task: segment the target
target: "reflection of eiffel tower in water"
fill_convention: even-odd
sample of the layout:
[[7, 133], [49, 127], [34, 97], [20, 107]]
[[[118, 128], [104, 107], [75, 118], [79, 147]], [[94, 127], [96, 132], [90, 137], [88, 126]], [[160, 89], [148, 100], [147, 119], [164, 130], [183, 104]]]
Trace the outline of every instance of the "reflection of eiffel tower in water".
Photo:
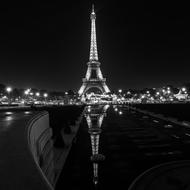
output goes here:
[[101, 127], [103, 120], [106, 115], [106, 110], [107, 110], [109, 106], [107, 105], [103, 106], [90, 106], [86, 107], [85, 117], [86, 117], [87, 122], [89, 130], [88, 131], [90, 135], [91, 141], [92, 153], [91, 160], [93, 164], [93, 182], [96, 186], [98, 183], [98, 164], [99, 162], [104, 160], [105, 158], [106, 157], [102, 154], [99, 154], [99, 142], [101, 131]]

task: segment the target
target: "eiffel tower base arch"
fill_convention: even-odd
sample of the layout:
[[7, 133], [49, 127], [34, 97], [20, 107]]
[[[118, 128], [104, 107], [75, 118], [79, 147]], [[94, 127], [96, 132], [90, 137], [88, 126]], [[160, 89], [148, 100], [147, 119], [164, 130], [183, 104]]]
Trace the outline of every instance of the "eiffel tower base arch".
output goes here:
[[[90, 83], [86, 82], [88, 83], [83, 83], [83, 84], [80, 89], [79, 91], [79, 95], [81, 95], [81, 96], [85, 94], [92, 89], [98, 89], [101, 93], [102, 94], [110, 92], [107, 86], [104, 82], [100, 82], [94, 83], [88, 82]], [[95, 90], [94, 93], [96, 93]]]

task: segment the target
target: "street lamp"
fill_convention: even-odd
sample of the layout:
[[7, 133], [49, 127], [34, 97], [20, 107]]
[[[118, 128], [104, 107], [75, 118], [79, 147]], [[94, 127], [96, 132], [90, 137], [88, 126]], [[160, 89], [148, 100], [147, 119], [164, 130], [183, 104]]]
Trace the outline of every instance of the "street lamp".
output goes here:
[[48, 94], [46, 93], [43, 94], [43, 95], [45, 99], [45, 103], [47, 100]]
[[11, 87], [7, 87], [6, 90], [9, 94], [12, 90], [12, 88]]
[[25, 95], [28, 95], [29, 93], [26, 89], [24, 92]]
[[186, 88], [184, 87], [181, 89], [184, 93], [186, 90]]
[[11, 101], [10, 96], [10, 92], [11, 94], [12, 88], [11, 87], [7, 87], [6, 90], [8, 94], [8, 98], [9, 104], [10, 106]]
[[36, 92], [36, 96], [39, 97], [40, 95], [40, 93], [38, 92]]
[[119, 89], [118, 92], [121, 93], [122, 93], [122, 89]]
[[25, 98], [24, 103], [26, 101], [27, 103], [28, 95], [30, 94], [30, 90], [32, 89], [29, 88], [24, 91]]
[[44, 97], [47, 98], [48, 96], [48, 94], [46, 93], [44, 93]]

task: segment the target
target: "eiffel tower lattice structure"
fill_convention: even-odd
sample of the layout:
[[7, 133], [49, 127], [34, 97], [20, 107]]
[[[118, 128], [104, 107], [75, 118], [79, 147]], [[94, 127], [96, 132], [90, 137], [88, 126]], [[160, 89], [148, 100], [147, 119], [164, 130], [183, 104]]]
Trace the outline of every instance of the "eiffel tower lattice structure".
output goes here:
[[102, 94], [110, 92], [109, 88], [108, 87], [106, 84], [106, 78], [104, 78], [100, 69], [100, 63], [98, 60], [98, 55], [96, 37], [96, 24], [95, 26], [96, 15], [94, 11], [94, 4], [92, 7], [92, 11], [90, 16], [91, 22], [91, 35], [90, 52], [89, 61], [87, 64], [88, 66], [85, 78], [82, 79], [83, 83], [81, 87], [78, 92], [78, 93], [81, 97], [82, 95], [86, 94], [87, 91], [94, 89], [98, 89], [101, 93]]

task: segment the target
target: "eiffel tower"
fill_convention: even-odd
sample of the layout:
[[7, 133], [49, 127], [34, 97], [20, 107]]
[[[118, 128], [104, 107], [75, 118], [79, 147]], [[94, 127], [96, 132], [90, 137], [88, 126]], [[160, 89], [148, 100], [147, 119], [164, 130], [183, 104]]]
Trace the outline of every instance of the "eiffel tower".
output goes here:
[[[102, 94], [110, 92], [110, 91], [107, 85], [106, 84], [106, 78], [104, 78], [100, 69], [100, 63], [98, 60], [98, 55], [96, 37], [96, 27], [95, 25], [96, 15], [94, 11], [94, 5], [92, 5], [92, 11], [90, 16], [91, 22], [91, 35], [90, 52], [89, 61], [87, 64], [88, 66], [85, 78], [82, 79], [83, 83], [79, 91], [78, 92], [79, 96], [85, 95], [87, 91], [93, 90], [97, 89]], [[96, 93], [95, 90], [94, 93]]]

